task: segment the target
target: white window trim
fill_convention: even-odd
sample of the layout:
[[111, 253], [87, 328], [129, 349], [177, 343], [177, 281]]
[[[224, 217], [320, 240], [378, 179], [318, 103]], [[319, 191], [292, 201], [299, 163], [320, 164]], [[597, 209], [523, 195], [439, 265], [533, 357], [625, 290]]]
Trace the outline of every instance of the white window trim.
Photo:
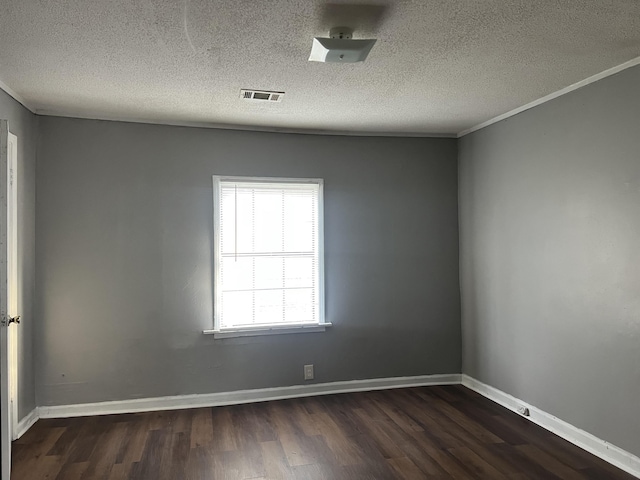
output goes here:
[[[213, 266], [214, 270], [214, 329], [203, 330], [203, 334], [212, 335], [217, 338], [297, 333], [323, 332], [333, 324], [325, 321], [324, 266], [324, 204], [323, 191], [324, 183], [322, 178], [292, 178], [270, 177], [228, 176], [213, 175], [212, 179], [213, 185], [213, 208], [214, 250]], [[318, 185], [318, 275], [319, 323], [292, 324], [288, 325], [265, 325], [223, 329], [219, 328], [219, 319], [221, 300], [221, 278], [218, 260], [221, 256], [220, 221], [219, 217], [220, 203], [220, 182], [228, 182], [278, 183], [309, 183]]]
[[332, 326], [332, 323], [320, 323], [318, 324], [312, 324], [305, 326], [301, 325], [264, 327], [254, 328], [214, 330], [203, 330], [204, 335], [213, 335], [215, 339], [252, 336], [305, 333], [324, 332], [327, 328]]

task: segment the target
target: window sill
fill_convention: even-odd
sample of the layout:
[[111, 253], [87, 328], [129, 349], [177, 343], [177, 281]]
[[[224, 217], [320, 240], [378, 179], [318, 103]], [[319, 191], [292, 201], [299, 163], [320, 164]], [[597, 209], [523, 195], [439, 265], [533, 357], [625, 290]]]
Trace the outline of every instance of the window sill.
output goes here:
[[269, 335], [298, 333], [303, 333], [324, 332], [327, 328], [333, 325], [330, 323], [322, 323], [320, 324], [289, 326], [279, 326], [249, 329], [223, 330], [203, 330], [203, 334], [208, 335], [213, 335], [215, 339], [231, 338], [236, 337]]

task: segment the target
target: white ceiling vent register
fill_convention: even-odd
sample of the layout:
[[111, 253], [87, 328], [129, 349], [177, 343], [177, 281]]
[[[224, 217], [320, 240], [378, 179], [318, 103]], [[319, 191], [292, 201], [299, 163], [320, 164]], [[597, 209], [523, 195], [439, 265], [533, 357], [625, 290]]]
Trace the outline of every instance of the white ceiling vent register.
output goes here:
[[241, 89], [240, 92], [240, 98], [245, 100], [261, 102], [281, 102], [283, 97], [285, 93], [283, 92], [257, 90]]
[[314, 37], [309, 61], [332, 63], [350, 63], [363, 62], [376, 42], [376, 39], [372, 39], [352, 40], [353, 30], [347, 27], [337, 27], [330, 30], [330, 38]]

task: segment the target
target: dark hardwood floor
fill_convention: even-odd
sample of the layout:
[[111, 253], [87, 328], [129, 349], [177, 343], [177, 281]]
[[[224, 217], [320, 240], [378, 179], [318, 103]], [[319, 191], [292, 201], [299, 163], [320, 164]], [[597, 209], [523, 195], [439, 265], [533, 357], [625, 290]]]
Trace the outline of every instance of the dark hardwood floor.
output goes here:
[[40, 420], [13, 447], [13, 480], [132, 479], [156, 480], [207, 479], [478, 479], [633, 479], [629, 475], [462, 386], [416, 388], [324, 396], [235, 406], [67, 419]]

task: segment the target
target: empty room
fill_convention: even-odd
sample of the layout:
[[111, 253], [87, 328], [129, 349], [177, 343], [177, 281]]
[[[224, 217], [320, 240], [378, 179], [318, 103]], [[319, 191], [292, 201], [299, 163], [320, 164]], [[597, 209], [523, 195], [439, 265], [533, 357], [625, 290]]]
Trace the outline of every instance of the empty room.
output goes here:
[[0, 480], [60, 480], [625, 479], [640, 478], [640, 4], [637, 0], [585, 1], [423, 0], [273, 0], [267, 3], [238, 0], [0, 0]]

